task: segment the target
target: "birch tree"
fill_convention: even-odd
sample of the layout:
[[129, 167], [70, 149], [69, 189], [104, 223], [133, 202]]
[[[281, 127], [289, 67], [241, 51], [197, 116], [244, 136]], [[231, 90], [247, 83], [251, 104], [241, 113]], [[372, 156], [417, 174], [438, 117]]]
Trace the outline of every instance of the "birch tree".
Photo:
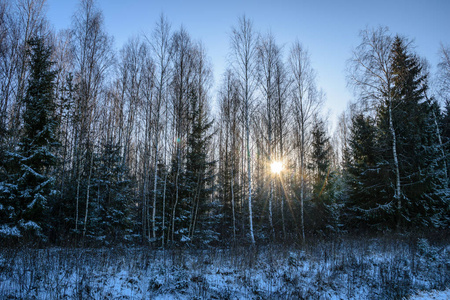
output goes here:
[[175, 32], [172, 39], [173, 45], [173, 72], [171, 78], [171, 99], [173, 139], [175, 145], [172, 156], [173, 157], [172, 168], [174, 193], [173, 197], [171, 220], [170, 237], [173, 242], [177, 231], [181, 236], [184, 229], [177, 228], [177, 226], [183, 226], [182, 217], [183, 206], [179, 205], [182, 199], [183, 167], [186, 154], [186, 146], [189, 130], [189, 115], [190, 105], [189, 100], [191, 89], [193, 88], [194, 72], [195, 72], [193, 47], [191, 38], [187, 31], [182, 27], [179, 31]]
[[21, 117], [24, 106], [22, 99], [25, 97], [26, 87], [29, 75], [29, 66], [27, 60], [27, 54], [30, 48], [28, 41], [38, 35], [45, 36], [48, 34], [45, 16], [45, 0], [18, 0], [11, 3], [7, 1], [0, 1], [0, 40], [1, 40], [0, 53], [0, 134], [4, 135], [1, 130], [9, 132], [9, 143], [11, 147], [16, 146], [19, 140], [19, 132], [21, 124]]
[[[353, 55], [350, 61], [349, 78], [350, 82], [354, 87], [360, 98], [368, 108], [373, 108], [381, 103], [385, 103], [387, 107], [388, 125], [391, 141], [391, 147], [395, 177], [394, 189], [394, 199], [397, 213], [400, 214], [402, 207], [402, 190], [400, 176], [399, 159], [397, 151], [397, 134], [394, 126], [393, 113], [393, 75], [390, 60], [393, 40], [387, 28], [381, 27], [374, 30], [368, 29], [361, 31], [360, 35], [362, 40], [361, 44], [353, 51]], [[397, 215], [397, 227], [400, 227], [400, 217]]]
[[438, 86], [438, 92], [443, 102], [447, 104], [450, 103], [450, 46], [445, 46], [441, 43], [440, 52], [440, 60], [438, 66], [437, 82]]
[[309, 54], [297, 40], [291, 48], [289, 59], [289, 65], [292, 78], [291, 92], [292, 98], [292, 104], [296, 129], [295, 129], [298, 148], [300, 184], [300, 221], [302, 242], [305, 243], [304, 208], [305, 196], [306, 158], [308, 138], [313, 117], [319, 109], [322, 102], [317, 91], [315, 80], [315, 72], [311, 66]]
[[444, 110], [442, 123], [442, 137], [439, 128], [437, 132], [441, 146], [442, 156], [445, 157], [445, 163], [447, 167], [447, 176], [448, 186], [450, 183], [450, 162], [447, 156], [446, 156], [450, 150], [449, 145], [445, 146], [450, 138], [450, 46], [444, 46], [442, 43], [440, 51], [440, 60], [438, 66], [437, 82], [438, 84], [438, 94], [442, 104], [444, 105]]
[[[274, 78], [275, 76], [274, 91], [274, 134], [275, 142], [274, 149], [276, 153], [276, 159], [283, 162], [286, 167], [288, 164], [288, 158], [287, 154], [291, 150], [288, 146], [290, 130], [289, 129], [289, 121], [292, 120], [292, 112], [290, 109], [290, 90], [292, 81], [289, 77], [289, 74], [285, 64], [280, 58], [276, 63]], [[287, 172], [279, 174], [279, 192], [281, 199], [280, 207], [281, 215], [283, 237], [287, 238], [285, 211], [286, 192], [283, 182]]]
[[237, 27], [232, 27], [231, 44], [231, 53], [233, 61], [233, 67], [238, 76], [241, 87], [245, 135], [246, 148], [248, 188], [249, 229], [250, 239], [253, 244], [255, 243], [253, 224], [252, 201], [252, 161], [250, 139], [250, 123], [252, 104], [254, 97], [254, 93], [256, 86], [256, 71], [257, 43], [257, 37], [254, 32], [252, 22], [245, 16], [239, 18]]
[[[75, 229], [78, 230], [78, 222], [82, 173], [91, 175], [92, 162], [92, 158], [84, 160], [93, 154], [93, 126], [95, 110], [101, 91], [102, 85], [109, 67], [112, 65], [111, 39], [105, 32], [103, 26], [103, 18], [102, 14], [95, 6], [93, 0], [82, 0], [79, 9], [74, 15], [73, 28], [73, 44], [72, 44], [75, 62], [75, 81], [78, 83], [75, 122], [74, 169], [74, 178], [77, 183], [76, 194], [76, 212]], [[86, 233], [86, 223], [88, 219], [87, 215], [89, 211], [88, 207], [90, 175], [88, 181], [86, 196], [86, 208], [84, 228], [83, 232]]]
[[[220, 137], [219, 160], [219, 186], [224, 208], [224, 223], [229, 225], [232, 229], [232, 233], [233, 241], [236, 242], [238, 228], [237, 224], [238, 192], [238, 182], [239, 158], [239, 144], [241, 133], [239, 129], [240, 107], [239, 88], [237, 80], [231, 69], [228, 69], [223, 76], [223, 81], [221, 89], [219, 93], [220, 117], [218, 130]], [[228, 232], [228, 228], [224, 228], [223, 236]], [[231, 223], [229, 220], [231, 217]]]
[[[259, 83], [265, 102], [264, 122], [266, 129], [266, 134], [267, 146], [266, 150], [267, 160], [266, 165], [272, 163], [274, 158], [273, 154], [274, 142], [274, 115], [275, 111], [276, 85], [276, 75], [278, 63], [281, 59], [280, 52], [273, 35], [267, 33], [267, 36], [261, 38], [257, 49], [259, 72]], [[274, 187], [273, 176], [276, 174], [270, 174], [269, 193], [269, 221], [273, 238], [275, 238], [275, 232], [273, 220], [273, 201]]]
[[[152, 235], [153, 239], [156, 239], [156, 210], [157, 194], [158, 172], [158, 161], [160, 149], [160, 144], [161, 120], [163, 105], [168, 100], [167, 95], [167, 87], [170, 76], [171, 68], [170, 70], [171, 56], [170, 25], [164, 15], [161, 15], [159, 20], [151, 36], [152, 37], [145, 37], [150, 46], [155, 62], [156, 69], [155, 72], [155, 83], [156, 91], [155, 108], [153, 111], [153, 118], [155, 125], [154, 139], [153, 143], [154, 147], [154, 162], [153, 166], [154, 170], [153, 185], [152, 225]], [[164, 230], [165, 224], [162, 224], [162, 239], [164, 243]], [[162, 213], [164, 219], [165, 212]]]

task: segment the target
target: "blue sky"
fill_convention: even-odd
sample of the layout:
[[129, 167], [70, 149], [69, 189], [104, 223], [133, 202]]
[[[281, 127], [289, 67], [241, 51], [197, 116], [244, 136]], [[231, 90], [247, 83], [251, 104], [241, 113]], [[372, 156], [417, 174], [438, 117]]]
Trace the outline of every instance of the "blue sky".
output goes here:
[[[165, 13], [174, 31], [182, 25], [187, 29], [193, 39], [202, 40], [213, 65], [215, 82], [217, 86], [227, 65], [231, 27], [237, 24], [238, 17], [244, 14], [253, 21], [255, 30], [263, 33], [272, 32], [280, 45], [284, 45], [284, 53], [288, 53], [291, 43], [298, 39], [309, 51], [312, 63], [318, 74], [318, 84], [326, 93], [325, 113], [329, 114], [330, 120], [334, 122], [336, 118], [347, 106], [348, 101], [352, 98], [352, 92], [346, 86], [345, 70], [346, 62], [351, 56], [351, 50], [359, 44], [359, 31], [367, 27], [388, 26], [391, 31], [414, 40], [417, 53], [429, 60], [434, 72], [438, 59], [438, 52], [441, 42], [446, 45], [450, 45], [450, 0], [379, 0], [375, 1], [355, 0], [296, 1], [280, 0], [241, 1], [237, 0], [208, 1], [184, 0], [98, 0], [97, 5], [103, 11], [106, 30], [115, 38], [115, 46], [118, 50], [131, 36], [151, 32], [160, 14]], [[48, 19], [56, 30], [68, 28], [71, 24], [71, 18], [78, 6], [78, 0], [48, 0]]]

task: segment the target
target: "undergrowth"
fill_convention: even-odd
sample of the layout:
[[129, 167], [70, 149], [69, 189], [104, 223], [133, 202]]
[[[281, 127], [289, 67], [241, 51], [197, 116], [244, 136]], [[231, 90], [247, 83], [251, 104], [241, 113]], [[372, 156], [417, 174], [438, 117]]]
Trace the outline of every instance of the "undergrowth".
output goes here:
[[303, 247], [295, 246], [270, 245], [200, 250], [190, 249], [161, 250], [143, 247], [127, 248], [78, 249], [68, 248], [28, 249], [2, 249], [0, 253], [0, 299], [155, 299], [169, 297], [177, 299], [396, 299], [402, 299], [417, 290], [446, 289], [450, 287], [450, 249], [446, 243], [440, 244], [423, 239], [410, 240], [389, 238], [341, 239], [311, 243]]

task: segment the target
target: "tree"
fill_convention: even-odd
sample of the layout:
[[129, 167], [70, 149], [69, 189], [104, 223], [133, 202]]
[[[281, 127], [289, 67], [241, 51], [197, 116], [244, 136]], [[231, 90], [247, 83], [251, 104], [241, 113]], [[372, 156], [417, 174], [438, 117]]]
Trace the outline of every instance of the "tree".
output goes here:
[[[440, 216], [446, 199], [444, 188], [447, 180], [444, 175], [446, 171], [442, 158], [435, 125], [435, 112], [437, 108], [431, 101], [427, 101], [426, 94], [428, 87], [427, 72], [423, 69], [424, 65], [409, 49], [407, 40], [396, 36], [393, 43], [391, 53], [391, 66], [393, 77], [392, 104], [395, 108], [392, 113], [398, 135], [397, 144], [398, 151], [401, 155], [399, 166], [402, 173], [401, 179], [404, 184], [403, 193], [404, 209], [400, 212], [402, 221], [407, 225], [439, 227], [442, 219]], [[386, 116], [383, 105], [380, 110], [380, 126], [382, 130], [386, 122]], [[380, 142], [383, 146], [383, 138]]]
[[10, 31], [12, 40], [10, 45], [12, 57], [13, 69], [10, 75], [15, 76], [14, 81], [15, 85], [13, 91], [14, 97], [10, 112], [11, 116], [10, 124], [11, 136], [11, 144], [16, 147], [19, 135], [18, 131], [21, 127], [20, 122], [24, 104], [22, 100], [25, 96], [27, 83], [30, 72], [28, 62], [28, 53], [30, 46], [28, 42], [36, 36], [44, 36], [48, 33], [46, 29], [46, 22], [44, 14], [44, 7], [45, 0], [18, 0], [14, 8], [13, 12], [15, 19], [10, 19], [11, 23]]
[[[74, 79], [77, 84], [77, 89], [75, 97], [74, 133], [73, 174], [73, 181], [77, 183], [75, 195], [76, 207], [75, 232], [79, 230], [78, 227], [81, 203], [84, 199], [85, 209], [85, 213], [83, 225], [83, 233], [87, 230], [86, 225], [88, 218], [89, 209], [90, 181], [92, 173], [93, 161], [94, 131], [94, 122], [96, 118], [97, 106], [100, 99], [101, 89], [107, 72], [112, 63], [112, 59], [111, 46], [112, 40], [105, 32], [103, 26], [103, 17], [101, 12], [96, 8], [93, 0], [82, 0], [79, 9], [75, 14], [73, 20], [73, 37], [72, 44], [75, 63]], [[81, 192], [85, 192], [86, 197], [81, 198]]]
[[186, 155], [186, 146], [191, 123], [189, 122], [190, 104], [189, 96], [194, 87], [193, 85], [195, 73], [195, 53], [191, 38], [187, 31], [182, 27], [179, 31], [175, 32], [172, 38], [173, 45], [173, 71], [171, 79], [172, 105], [172, 119], [173, 139], [175, 142], [172, 155], [172, 172], [171, 182], [173, 189], [171, 222], [170, 231], [170, 239], [175, 242], [175, 235], [179, 236], [182, 230], [187, 231], [187, 228], [178, 228], [179, 225], [183, 226], [183, 224], [176, 221], [183, 221], [180, 215], [180, 205], [183, 200], [183, 183], [184, 185], [183, 171]]
[[249, 228], [250, 239], [253, 244], [255, 243], [253, 224], [252, 201], [252, 160], [250, 148], [250, 120], [251, 108], [255, 87], [256, 71], [257, 39], [254, 35], [252, 22], [244, 16], [239, 19], [238, 27], [232, 29], [231, 44], [231, 48], [234, 61], [234, 66], [235, 70], [238, 75], [240, 84], [241, 85], [243, 112], [246, 142], [246, 148], [248, 187]]
[[375, 30], [365, 30], [360, 33], [362, 41], [353, 53], [353, 56], [349, 63], [349, 76], [350, 82], [359, 94], [360, 99], [366, 107], [371, 107], [375, 110], [380, 104], [384, 103], [386, 107], [389, 144], [387, 145], [391, 150], [391, 159], [392, 163], [389, 163], [395, 176], [393, 184], [394, 188], [394, 193], [393, 197], [395, 202], [397, 214], [397, 229], [400, 225], [400, 218], [398, 215], [402, 209], [402, 193], [398, 151], [397, 150], [397, 133], [394, 126], [393, 113], [394, 107], [392, 98], [393, 94], [393, 75], [391, 67], [391, 52], [393, 39], [388, 32], [387, 28], [381, 27]]
[[441, 151], [444, 158], [445, 156], [445, 163], [447, 166], [447, 171], [448, 185], [450, 185], [450, 161], [448, 155], [450, 152], [450, 47], [448, 46], [441, 45], [441, 56], [440, 61], [438, 65], [438, 92], [441, 103], [444, 107], [443, 115], [438, 134], [441, 134], [440, 140], [441, 146]]
[[205, 245], [218, 238], [213, 229], [212, 222], [213, 218], [208, 217], [208, 213], [210, 213], [212, 209], [209, 197], [213, 191], [214, 176], [213, 171], [214, 162], [208, 161], [207, 153], [212, 136], [210, 129], [213, 123], [208, 118], [205, 103], [200, 100], [195, 92], [192, 92], [190, 99], [192, 112], [190, 119], [193, 124], [187, 145], [186, 169], [184, 176], [187, 193], [188, 202], [191, 210], [190, 217], [187, 240], [193, 240], [195, 234]]
[[295, 129], [300, 162], [299, 166], [300, 178], [300, 202], [301, 234], [302, 242], [305, 243], [304, 213], [305, 189], [305, 181], [306, 159], [309, 130], [314, 116], [321, 104], [321, 99], [318, 94], [315, 83], [315, 72], [311, 67], [309, 55], [304, 49], [298, 41], [292, 46], [290, 54], [289, 61], [290, 70], [292, 74], [292, 102], [294, 114], [294, 118], [296, 127]]
[[24, 109], [24, 104], [23, 100], [25, 96], [30, 71], [28, 62], [29, 40], [38, 35], [44, 36], [48, 33], [46, 29], [46, 23], [44, 13], [44, 0], [25, 0], [7, 1], [1, 0], [0, 3], [0, 160], [3, 151], [14, 151], [17, 146], [20, 139], [20, 135], [22, 116]]
[[229, 232], [232, 231], [233, 242], [236, 242], [239, 227], [238, 222], [239, 205], [242, 201], [238, 192], [240, 190], [238, 185], [239, 163], [240, 159], [239, 154], [240, 142], [242, 133], [239, 126], [240, 108], [239, 86], [237, 80], [232, 71], [228, 68], [223, 77], [222, 87], [219, 98], [220, 104], [220, 118], [218, 126], [218, 131], [220, 136], [218, 182], [218, 186], [219, 196], [222, 200], [222, 238], [225, 239], [229, 237]]
[[129, 238], [131, 231], [131, 218], [130, 209], [132, 201], [131, 182], [126, 167], [123, 163], [123, 159], [120, 154], [120, 146], [111, 142], [106, 142], [101, 148], [99, 153], [95, 155], [92, 180], [93, 187], [92, 191], [91, 212], [92, 210], [90, 229], [87, 234], [95, 240], [108, 243], [116, 243], [125, 241]]
[[311, 154], [311, 162], [309, 167], [312, 171], [313, 176], [312, 183], [312, 198], [311, 215], [314, 223], [313, 228], [321, 232], [331, 231], [333, 232], [337, 230], [338, 211], [335, 204], [334, 189], [334, 176], [331, 165], [332, 151], [329, 137], [327, 135], [324, 121], [315, 116], [312, 131]]
[[386, 186], [387, 176], [386, 171], [379, 166], [381, 164], [380, 151], [377, 140], [378, 131], [375, 120], [369, 116], [366, 116], [362, 113], [358, 113], [352, 119], [348, 143], [348, 151], [344, 166], [346, 174], [346, 182], [349, 187], [349, 195], [344, 208], [346, 223], [347, 227], [353, 229], [361, 229], [374, 227], [380, 230], [387, 226], [387, 221], [392, 214], [393, 207], [390, 203], [390, 199], [386, 195], [386, 190], [382, 187]]
[[11, 28], [14, 24], [11, 19], [10, 7], [6, 1], [0, 1], [0, 22], [1, 26], [0, 35], [0, 62], [1, 60], [0, 69], [0, 158], [3, 162], [3, 152], [6, 145], [8, 126], [8, 113], [10, 106], [10, 102], [13, 100], [14, 80], [15, 79], [13, 75], [15, 70], [15, 55], [17, 39], [13, 35], [14, 30]]
[[450, 103], [450, 46], [445, 46], [441, 43], [440, 56], [440, 60], [438, 66], [437, 83], [438, 81], [438, 91], [439, 95], [442, 100], [442, 103]]
[[[290, 149], [289, 144], [289, 137], [290, 131], [289, 125], [292, 115], [292, 110], [290, 110], [290, 90], [292, 82], [289, 77], [288, 69], [280, 58], [276, 63], [274, 78], [274, 100], [275, 104], [274, 109], [274, 130], [275, 144], [274, 148], [277, 161], [282, 161], [287, 168], [288, 162], [286, 153], [289, 153]], [[283, 237], [287, 237], [286, 227], [285, 206], [286, 199], [285, 194], [285, 187], [283, 183], [287, 172], [282, 172], [278, 177], [278, 183], [275, 190], [281, 199], [280, 208]]]
[[383, 175], [375, 186], [377, 191], [371, 194], [378, 196], [375, 204], [367, 206], [365, 214], [383, 212], [388, 220], [387, 225], [394, 224], [397, 230], [413, 226], [442, 226], [443, 219], [441, 214], [445, 209], [447, 198], [445, 188], [446, 176], [439, 142], [439, 134], [436, 130], [436, 106], [425, 97], [428, 88], [427, 75], [420, 60], [411, 52], [407, 41], [399, 37], [392, 38], [385, 29], [363, 32], [363, 42], [355, 53], [352, 63], [351, 79], [358, 89], [363, 104], [370, 108], [377, 122], [376, 143], [378, 151], [376, 164], [377, 174]]
[[[156, 129], [154, 136], [154, 146], [155, 150], [154, 165], [153, 199], [152, 224], [152, 235], [154, 240], [156, 237], [156, 209], [158, 174], [158, 163], [160, 148], [160, 136], [162, 109], [163, 109], [162, 105], [168, 101], [167, 84], [168, 86], [171, 71], [170, 66], [172, 51], [171, 53], [170, 32], [170, 25], [163, 15], [161, 15], [160, 19], [152, 35], [152, 39], [148, 39], [148, 41], [151, 46], [152, 51], [155, 56], [156, 68], [155, 78], [156, 84], [156, 94], [155, 111], [154, 109]], [[162, 231], [162, 243], [164, 246], [165, 235], [165, 193], [163, 196], [163, 209], [162, 214], [163, 218]], [[168, 178], [165, 178], [165, 183]]]
[[[142, 198], [137, 208], [142, 219], [136, 220], [136, 227], [141, 229], [141, 238], [151, 239], [148, 218], [149, 207], [148, 203], [151, 159], [152, 150], [151, 143], [151, 138], [158, 130], [153, 124], [153, 112], [155, 89], [155, 64], [150, 54], [150, 48], [146, 42], [136, 36], [126, 42], [120, 53], [119, 75], [114, 86], [105, 100], [111, 103], [109, 108], [104, 110], [109, 119], [107, 123], [108, 133], [101, 144], [111, 144], [120, 148], [123, 166], [131, 177], [132, 173], [140, 185], [135, 186], [140, 189]], [[142, 153], [140, 158], [138, 153]]]
[[8, 210], [9, 228], [18, 228], [20, 235], [24, 235], [28, 238], [38, 238], [38, 240], [45, 240], [45, 229], [48, 224], [44, 221], [50, 199], [56, 192], [53, 188], [54, 177], [52, 175], [53, 170], [57, 163], [56, 149], [59, 145], [56, 134], [58, 124], [55, 119], [54, 82], [56, 72], [52, 69], [54, 64], [51, 60], [51, 48], [45, 45], [43, 37], [35, 37], [29, 41], [30, 49], [30, 76], [25, 98], [23, 99], [25, 106], [23, 117], [24, 126], [18, 153], [9, 153], [12, 168], [9, 172], [8, 179], [15, 180], [11, 182], [2, 182], [2, 199], [9, 202], [1, 205]]
[[[275, 107], [276, 89], [276, 75], [278, 64], [281, 59], [280, 50], [276, 44], [274, 36], [269, 33], [265, 38], [261, 38], [259, 43], [257, 52], [258, 56], [259, 76], [259, 83], [263, 96], [265, 99], [265, 111], [263, 115], [264, 124], [266, 128], [265, 133], [266, 147], [265, 151], [267, 159], [265, 163], [266, 166], [272, 162], [274, 149], [274, 130], [275, 126], [274, 121], [274, 115], [276, 111]], [[274, 188], [273, 173], [271, 176], [268, 171], [270, 177], [269, 180], [269, 221], [272, 233], [272, 237], [275, 238], [275, 231], [273, 217], [273, 200]]]
[[[441, 139], [442, 147], [441, 145], [441, 150], [445, 159], [445, 163], [447, 166], [447, 176], [449, 176], [450, 174], [450, 158], [447, 153], [450, 153], [450, 102], [447, 102], [445, 105], [442, 115], [442, 116], [439, 128], [439, 132], [442, 132]], [[449, 186], [450, 184], [450, 177], [449, 180]]]

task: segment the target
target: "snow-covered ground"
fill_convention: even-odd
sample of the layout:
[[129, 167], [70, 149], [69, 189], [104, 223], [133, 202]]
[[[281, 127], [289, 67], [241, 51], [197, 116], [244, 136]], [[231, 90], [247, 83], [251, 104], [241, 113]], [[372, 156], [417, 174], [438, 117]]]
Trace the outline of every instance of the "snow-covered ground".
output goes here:
[[449, 299], [450, 277], [450, 248], [444, 245], [434, 246], [423, 239], [413, 243], [396, 240], [362, 240], [320, 242], [303, 248], [287, 247], [241, 247], [233, 249], [186, 250], [158, 250], [146, 248], [80, 249], [11, 250], [0, 250], [0, 299], [403, 299]]
[[432, 299], [441, 300], [449, 300], [450, 298], [450, 289], [443, 291], [428, 291], [420, 292], [411, 296], [409, 299], [410, 300], [428, 300]]

